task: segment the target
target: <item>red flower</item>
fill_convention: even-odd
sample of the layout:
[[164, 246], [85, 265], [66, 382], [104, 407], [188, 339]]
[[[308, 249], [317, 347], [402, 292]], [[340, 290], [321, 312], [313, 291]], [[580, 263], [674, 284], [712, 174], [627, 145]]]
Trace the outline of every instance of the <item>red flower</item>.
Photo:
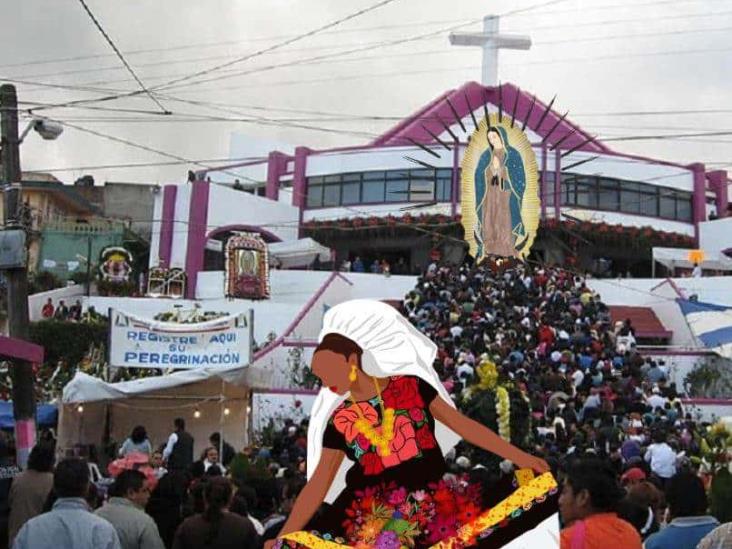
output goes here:
[[418, 383], [416, 378], [404, 376], [393, 379], [385, 389], [382, 394], [383, 401], [385, 406], [399, 410], [410, 409], [414, 407], [424, 408], [424, 403], [418, 389]]
[[363, 434], [359, 433], [356, 438], [356, 441], [358, 445], [361, 449], [365, 451], [369, 449], [371, 447], [371, 443], [368, 440]]
[[361, 466], [363, 467], [364, 473], [366, 475], [378, 475], [384, 470], [384, 466], [380, 457], [376, 453], [370, 452], [364, 454], [360, 459]]
[[420, 408], [411, 408], [409, 411], [409, 415], [412, 420], [418, 423], [424, 421], [425, 417], [424, 411]]
[[413, 458], [419, 454], [419, 449], [416, 441], [414, 427], [408, 418], [402, 415], [396, 416], [394, 427], [394, 436], [389, 446], [390, 450], [390, 455], [381, 457], [384, 467], [392, 467]]
[[472, 504], [468, 504], [461, 507], [458, 511], [457, 517], [460, 524], [469, 524], [478, 517], [480, 513], [480, 509], [476, 506]]
[[427, 450], [432, 449], [436, 447], [436, 441], [432, 433], [429, 428], [427, 424], [417, 430], [416, 435], [417, 443], [419, 447], [423, 450]]

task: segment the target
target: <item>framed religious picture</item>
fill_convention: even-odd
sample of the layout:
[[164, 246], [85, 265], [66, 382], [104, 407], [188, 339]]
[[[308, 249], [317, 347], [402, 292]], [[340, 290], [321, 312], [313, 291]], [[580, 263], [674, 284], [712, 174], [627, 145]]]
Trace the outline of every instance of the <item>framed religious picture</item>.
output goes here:
[[267, 246], [261, 236], [255, 233], [238, 233], [228, 239], [225, 250], [226, 256], [226, 270], [225, 281], [227, 297], [246, 299], [266, 299], [270, 296], [269, 277], [269, 264]]
[[540, 206], [537, 163], [531, 144], [525, 133], [506, 116], [502, 117], [494, 113], [481, 121], [471, 138], [462, 163], [462, 220], [471, 255], [479, 261], [489, 257], [527, 258], [536, 236], [539, 224]]

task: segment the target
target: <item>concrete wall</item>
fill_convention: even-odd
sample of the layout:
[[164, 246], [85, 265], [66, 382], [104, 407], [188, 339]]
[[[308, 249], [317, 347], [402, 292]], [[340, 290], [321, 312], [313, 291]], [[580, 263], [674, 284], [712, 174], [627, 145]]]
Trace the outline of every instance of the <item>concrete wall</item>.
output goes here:
[[154, 185], [106, 182], [104, 188], [103, 202], [104, 216], [112, 218], [130, 220], [130, 228], [145, 240], [150, 242], [153, 219], [155, 191], [158, 187]]
[[710, 255], [717, 254], [725, 249], [732, 248], [732, 217], [725, 218], [706, 222], [700, 224], [700, 248]]
[[209, 232], [221, 227], [236, 225], [261, 226], [278, 237], [282, 240], [297, 240], [298, 230], [299, 210], [292, 205], [260, 197], [244, 192], [235, 190], [216, 184], [211, 184], [209, 192], [209, 203], [207, 227]]
[[42, 319], [41, 310], [43, 306], [50, 297], [53, 301], [54, 307], [57, 306], [60, 300], [64, 300], [67, 306], [72, 305], [75, 301], [83, 296], [86, 288], [82, 285], [73, 285], [45, 292], [35, 294], [28, 296], [29, 320], [32, 322], [38, 321]]

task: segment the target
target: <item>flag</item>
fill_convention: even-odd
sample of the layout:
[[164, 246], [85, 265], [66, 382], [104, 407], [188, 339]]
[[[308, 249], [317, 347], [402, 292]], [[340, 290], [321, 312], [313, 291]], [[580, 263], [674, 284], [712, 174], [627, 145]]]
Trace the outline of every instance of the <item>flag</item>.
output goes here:
[[693, 334], [706, 348], [725, 358], [732, 359], [732, 307], [700, 302], [676, 299]]

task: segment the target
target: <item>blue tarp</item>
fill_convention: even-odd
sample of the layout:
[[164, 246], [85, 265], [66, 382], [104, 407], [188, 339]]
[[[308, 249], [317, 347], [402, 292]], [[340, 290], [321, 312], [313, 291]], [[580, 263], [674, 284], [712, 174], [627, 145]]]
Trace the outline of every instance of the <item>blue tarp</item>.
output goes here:
[[[39, 427], [51, 427], [56, 425], [58, 418], [58, 410], [56, 405], [46, 404], [41, 404], [37, 406], [36, 413], [37, 423]], [[12, 402], [0, 401], [0, 429], [13, 429], [15, 425], [13, 414], [13, 406]]]

